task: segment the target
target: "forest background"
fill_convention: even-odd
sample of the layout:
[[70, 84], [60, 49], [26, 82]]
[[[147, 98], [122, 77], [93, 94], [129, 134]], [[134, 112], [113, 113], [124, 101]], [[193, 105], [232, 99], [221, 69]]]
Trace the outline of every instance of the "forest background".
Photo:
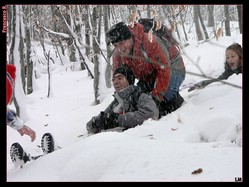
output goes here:
[[[179, 42], [183, 51], [186, 48], [194, 46], [197, 48], [211, 43], [214, 47], [224, 47], [222, 42], [219, 42], [222, 37], [233, 37], [231, 33], [243, 34], [242, 23], [242, 5], [131, 5], [59, 5], [8, 5], [8, 28], [6, 37], [7, 45], [7, 63], [12, 63], [16, 65], [17, 69], [17, 78], [14, 98], [11, 106], [25, 122], [31, 120], [30, 111], [26, 107], [30, 105], [26, 99], [35, 95], [40, 81], [44, 74], [48, 75], [47, 81], [46, 96], [50, 101], [54, 99], [54, 90], [52, 78], [54, 73], [58, 72], [61, 66], [67, 72], [83, 73], [87, 72], [88, 77], [92, 80], [94, 100], [92, 106], [102, 107], [106, 105], [107, 90], [112, 89], [111, 80], [111, 53], [114, 46], [106, 46], [105, 33], [113, 24], [123, 21], [129, 24], [132, 11], [137, 10], [138, 15], [143, 18], [155, 18], [165, 24], [172, 29], [174, 36]], [[185, 58], [195, 66], [195, 71], [187, 71], [187, 76], [195, 76], [201, 78], [206, 78], [211, 75], [206, 73], [207, 67], [198, 64], [199, 60], [194, 60], [185, 53]], [[49, 111], [49, 107], [45, 110]], [[7, 145], [7, 152], [9, 148]]]

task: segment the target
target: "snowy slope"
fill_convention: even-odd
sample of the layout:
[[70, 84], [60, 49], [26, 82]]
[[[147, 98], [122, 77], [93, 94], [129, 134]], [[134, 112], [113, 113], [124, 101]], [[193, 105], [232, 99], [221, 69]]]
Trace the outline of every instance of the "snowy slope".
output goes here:
[[[30, 138], [26, 136], [22, 137], [15, 131], [8, 127], [7, 138], [7, 152], [13, 142], [19, 142], [27, 152], [33, 155], [38, 155], [42, 151], [36, 146], [40, 144], [40, 139], [45, 132], [51, 132], [54, 136], [57, 143], [63, 148], [32, 162], [27, 163], [22, 169], [14, 167], [7, 153], [7, 181], [233, 181], [242, 175], [242, 148], [241, 144], [242, 112], [242, 90], [219, 82], [211, 84], [204, 89], [187, 93], [187, 89], [182, 90], [181, 94], [186, 101], [181, 108], [157, 121], [153, 120], [146, 120], [143, 125], [121, 132], [105, 132], [86, 138], [77, 136], [86, 133], [85, 124], [95, 115], [106, 108], [112, 100], [113, 88], [104, 90], [101, 104], [94, 106], [93, 82], [86, 71], [65, 71], [65, 67], [58, 67], [53, 72], [53, 98], [47, 98], [47, 74], [41, 73], [41, 77], [36, 82], [37, 88], [31, 95], [27, 96], [27, 111], [30, 119], [25, 123], [35, 130], [37, 134], [36, 142], [30, 142]], [[187, 71], [199, 73], [193, 62], [197, 62], [199, 57], [199, 65], [208, 76], [216, 77], [222, 73], [226, 47], [234, 42], [241, 42], [241, 35], [231, 37], [224, 37], [218, 42], [219, 46], [208, 43], [198, 45], [191, 45], [183, 50]], [[227, 81], [242, 87], [242, 75], [232, 75]], [[184, 83], [197, 82], [204, 79], [200, 77], [187, 74]], [[190, 173], [202, 167], [202, 173], [194, 175]]]

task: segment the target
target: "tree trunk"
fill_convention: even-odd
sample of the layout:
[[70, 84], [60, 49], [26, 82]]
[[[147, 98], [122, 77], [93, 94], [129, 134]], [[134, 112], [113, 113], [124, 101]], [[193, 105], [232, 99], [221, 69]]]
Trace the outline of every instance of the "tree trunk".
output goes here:
[[229, 6], [228, 5], [224, 5], [225, 20], [225, 26], [226, 36], [231, 36], [230, 25], [229, 9]]
[[[63, 27], [60, 25], [62, 25], [59, 12], [58, 11], [56, 7], [56, 6], [51, 5], [52, 20], [54, 20], [53, 23], [53, 30], [56, 32], [61, 32], [60, 28]], [[52, 42], [55, 47], [59, 57], [62, 65], [63, 65], [66, 63], [62, 60], [65, 59], [61, 56], [65, 56], [65, 51], [63, 46], [62, 41], [60, 37], [55, 37], [51, 40]]]
[[7, 14], [7, 18], [8, 26], [7, 33], [8, 31], [7, 44], [9, 45], [11, 42], [11, 37], [13, 30], [12, 22], [14, 21], [13, 16], [13, 6], [11, 5], [7, 5], [7, 11], [8, 9]]
[[214, 13], [213, 15], [214, 9], [214, 5], [207, 5], [208, 16], [208, 20], [207, 27], [214, 27]]
[[14, 36], [15, 38], [15, 44], [13, 52], [14, 56], [13, 60], [16, 67], [16, 76], [14, 92], [14, 103], [16, 108], [16, 112], [18, 116], [25, 121], [26, 120], [28, 119], [26, 108], [26, 104], [25, 100], [26, 98], [24, 93], [23, 84], [21, 76], [22, 76], [21, 73], [23, 67], [20, 66], [22, 66], [20, 60], [21, 62], [20, 49], [20, 45], [21, 39], [20, 41], [21, 31], [21, 26], [20, 22], [22, 13], [21, 12], [21, 5], [15, 5], [16, 16], [15, 17], [15, 27], [12, 28], [15, 30]]
[[11, 19], [7, 21], [11, 21], [7, 23], [9, 24], [7, 25], [11, 25], [12, 30], [12, 34], [9, 35], [9, 38], [11, 38], [10, 41], [9, 57], [9, 62], [10, 64], [14, 64], [14, 52], [15, 40], [16, 32], [15, 34], [16, 30], [15, 31], [16, 23], [16, 7], [13, 5], [9, 5], [10, 8], [11, 6], [12, 13], [12, 17], [11, 15], [12, 21]]
[[178, 24], [175, 18], [174, 11], [173, 12], [173, 7], [172, 5], [170, 11], [172, 16], [173, 22], [174, 24], [175, 22], [175, 28], [179, 41], [181, 41], [181, 37], [178, 29]]
[[209, 39], [208, 33], [207, 32], [206, 27], [203, 20], [201, 15], [200, 6], [197, 6], [198, 15], [202, 28], [203, 31], [206, 39]]
[[30, 35], [30, 31], [28, 27], [27, 26], [25, 27], [26, 33], [26, 54], [27, 70], [27, 94], [31, 94], [33, 91], [33, 85], [32, 81], [33, 73], [33, 61], [30, 59], [31, 49]]
[[90, 60], [89, 55], [91, 54], [90, 45], [91, 47], [90, 40], [90, 28], [88, 15], [89, 15], [89, 5], [85, 5], [84, 8], [84, 10], [87, 14], [84, 14], [84, 18], [83, 18], [85, 21], [85, 51], [86, 55]]
[[[107, 88], [111, 88], [112, 85], [111, 80], [111, 70], [110, 55], [112, 51], [111, 50], [110, 45], [106, 45], [107, 51], [107, 63], [105, 71], [105, 80], [106, 86]], [[110, 10], [110, 6], [108, 4], [107, 6], [103, 6], [104, 16], [104, 29], [105, 33], [107, 32], [109, 28], [109, 24], [108, 23], [110, 19], [110, 15], [109, 14]]]
[[94, 88], [95, 100], [95, 104], [99, 104], [101, 102], [98, 100], [99, 94], [99, 81], [100, 77], [99, 66], [99, 61], [98, 57], [99, 53], [99, 48], [94, 37], [96, 37], [99, 43], [99, 37], [100, 33], [97, 33], [97, 26], [98, 10], [100, 6], [97, 6], [93, 8], [92, 22], [92, 26], [93, 40], [92, 39], [93, 44], [94, 64]]
[[243, 26], [242, 28], [243, 20], [242, 5], [237, 5], [238, 16], [239, 26], [240, 34], [243, 34]]
[[147, 18], [151, 18], [151, 6], [149, 5], [147, 5]]
[[188, 39], [185, 27], [184, 24], [185, 26], [184, 22], [185, 24], [185, 20], [183, 18], [182, 12], [180, 12], [180, 17], [182, 24], [184, 34], [186, 42], [187, 40], [188, 42]]
[[50, 64], [50, 49], [48, 53], [47, 66], [48, 80], [48, 92], [47, 97], [50, 98], [51, 98], [52, 94], [51, 84], [52, 84], [51, 68], [50, 66], [51, 62]]
[[30, 13], [31, 5], [26, 5], [28, 6], [23, 6], [24, 14], [25, 32], [26, 46], [25, 44], [26, 52], [26, 67], [27, 87], [27, 94], [31, 94], [33, 91], [33, 83], [32, 85], [33, 77], [33, 63], [31, 59], [31, 39], [30, 30], [31, 32], [30, 25], [30, 19], [31, 19], [29, 15]]
[[203, 39], [203, 38], [200, 26], [198, 14], [198, 6], [200, 5], [193, 5], [194, 16], [194, 20], [196, 31], [198, 41], [204, 40]]

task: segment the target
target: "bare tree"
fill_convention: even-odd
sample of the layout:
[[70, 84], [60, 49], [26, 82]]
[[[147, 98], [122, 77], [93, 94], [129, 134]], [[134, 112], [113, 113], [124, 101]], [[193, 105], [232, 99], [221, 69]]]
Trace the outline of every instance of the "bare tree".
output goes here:
[[207, 5], [208, 16], [208, 20], [207, 27], [214, 27], [214, 5]]
[[243, 27], [242, 29], [243, 18], [242, 5], [237, 5], [238, 16], [239, 26], [240, 34], [243, 34]]
[[[185, 21], [186, 15], [184, 19], [183, 11], [181, 11], [180, 14], [180, 19], [182, 24], [180, 25], [182, 25], [185, 38], [186, 41], [188, 41], [188, 38], [187, 33], [185, 27]], [[187, 7], [187, 6], [186, 5], [186, 7]], [[185, 12], [186, 12], [186, 11], [185, 10]]]
[[11, 40], [13, 45], [8, 49], [8, 53], [10, 54], [11, 59], [11, 63], [15, 65], [16, 67], [16, 75], [15, 86], [15, 90], [13, 93], [14, 104], [15, 106], [17, 115], [21, 117], [24, 121], [27, 119], [26, 105], [25, 100], [25, 95], [23, 87], [23, 83], [21, 79], [21, 69], [23, 68], [20, 62], [21, 58], [21, 53], [23, 53], [23, 50], [20, 50], [20, 44], [21, 26], [20, 21], [21, 9], [20, 5], [14, 5], [12, 10], [13, 12], [13, 18], [14, 24], [12, 25], [13, 31], [13, 36]]
[[63, 19], [65, 24], [66, 25], [69, 32], [69, 35], [74, 42], [74, 44], [76, 47], [83, 62], [91, 77], [91, 78], [95, 78], [94, 77], [90, 69], [86, 63], [87, 59], [83, 56], [85, 56], [82, 52], [80, 48], [82, 47], [76, 39], [75, 36], [75, 34], [70, 27], [67, 22], [64, 16], [61, 12], [60, 8], [58, 6], [57, 8], [59, 11], [60, 15]]
[[13, 6], [9, 5], [6, 6], [8, 7], [7, 16], [8, 27], [7, 32], [8, 30], [7, 35], [7, 44], [8, 46], [11, 42], [11, 40], [13, 32], [13, 21], [14, 23], [13, 14]]
[[[110, 60], [111, 52], [112, 52], [109, 44], [106, 45], [107, 51], [107, 64], [105, 72], [105, 78], [106, 86], [107, 88], [111, 88], [112, 85], [111, 80], [111, 65]], [[108, 4], [107, 6], [103, 6], [104, 15], [103, 20], [104, 18], [104, 29], [105, 33], [107, 32], [109, 28], [110, 12], [110, 7]]]
[[25, 57], [25, 53], [24, 38], [23, 39], [24, 34], [23, 17], [22, 10], [22, 6], [19, 6], [19, 13], [20, 11], [19, 19], [19, 23], [16, 24], [19, 24], [19, 29], [20, 27], [19, 34], [19, 51], [21, 70], [21, 77], [23, 89], [24, 93], [26, 93], [26, 79], [25, 72], [26, 66]]
[[225, 26], [226, 36], [231, 36], [230, 25], [229, 9], [229, 6], [228, 5], [224, 5], [225, 20]]
[[203, 37], [200, 25], [198, 13], [198, 6], [200, 5], [195, 5], [193, 6], [194, 16], [194, 20], [196, 31], [198, 41], [203, 40]]
[[202, 29], [204, 33], [205, 37], [205, 39], [209, 39], [208, 33], [207, 32], [206, 27], [203, 20], [201, 15], [200, 6], [196, 6], [198, 13], [198, 17], [200, 21]]
[[170, 9], [169, 9], [171, 16], [172, 20], [171, 24], [173, 28], [174, 27], [175, 30], [179, 39], [180, 42], [181, 38], [178, 27], [179, 27], [179, 24], [177, 23], [176, 16], [177, 18], [175, 10], [175, 5], [172, 5]]
[[[62, 21], [63, 21], [59, 13], [57, 8], [56, 7], [56, 6], [51, 5], [52, 21], [53, 19], [52, 29], [56, 32], [62, 32], [60, 31], [64, 30], [62, 26]], [[54, 37], [52, 38], [51, 39], [51, 40], [53, 44], [54, 45], [60, 59], [62, 65], [66, 64], [65, 63], [63, 59], [64, 59], [63, 56], [65, 56], [65, 51], [62, 43], [62, 39], [59, 37]]]
[[31, 28], [30, 19], [31, 5], [26, 5], [28, 6], [23, 6], [25, 18], [24, 20], [25, 26], [25, 30], [26, 50], [26, 66], [27, 72], [26, 70], [27, 84], [27, 94], [31, 94], [33, 91], [33, 61], [31, 59], [31, 43], [30, 26]]
[[149, 5], [147, 5], [147, 18], [151, 18], [151, 6]]
[[48, 52], [47, 67], [48, 81], [48, 92], [47, 97], [50, 98], [53, 96], [52, 91], [51, 85], [52, 83], [51, 69], [50, 58], [50, 49]]
[[[67, 5], [65, 6], [66, 8], [66, 12], [65, 10], [64, 16], [66, 19], [67, 23], [72, 31], [73, 31], [74, 25], [72, 18], [73, 17], [72, 14], [72, 7], [75, 5]], [[70, 53], [69, 58], [71, 62], [76, 62], [76, 56], [75, 51], [76, 53], [75, 45], [72, 43], [74, 42], [72, 38], [69, 38], [66, 40], [68, 47]], [[67, 32], [69, 35], [68, 29]], [[75, 36], [77, 36], [76, 34]]]
[[86, 56], [90, 59], [91, 50], [90, 49], [90, 31], [89, 18], [88, 18], [90, 14], [89, 9], [89, 5], [84, 5], [82, 9], [84, 10], [81, 12], [86, 12], [83, 15], [83, 20], [85, 20], [85, 52]]
[[[98, 43], [100, 43], [100, 35], [101, 23], [101, 19], [102, 7], [100, 6], [95, 6], [93, 9], [92, 24], [93, 42], [94, 60], [94, 84], [95, 102], [97, 104], [101, 103], [100, 102], [98, 99], [99, 95], [99, 82], [100, 78], [99, 63], [99, 56], [98, 56], [100, 52], [99, 48]], [[97, 20], [99, 17], [99, 24], [97, 27]], [[99, 28], [98, 32], [97, 33], [97, 28]]]

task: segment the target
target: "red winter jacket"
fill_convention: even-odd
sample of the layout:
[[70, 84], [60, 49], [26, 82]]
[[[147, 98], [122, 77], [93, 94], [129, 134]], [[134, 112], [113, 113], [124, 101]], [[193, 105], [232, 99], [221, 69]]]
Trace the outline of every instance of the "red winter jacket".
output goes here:
[[[136, 23], [133, 28], [129, 28], [131, 32], [134, 39], [133, 58], [127, 57], [121, 57], [118, 50], [116, 48], [113, 55], [113, 71], [118, 67], [124, 64], [130, 67], [133, 71], [136, 78], [140, 80], [147, 80], [145, 81], [155, 80], [155, 84], [151, 94], [163, 100], [163, 96], [167, 92], [169, 85], [170, 81], [171, 71], [169, 65], [169, 61], [165, 53], [160, 46], [156, 41], [155, 35], [152, 35], [152, 42], [150, 42], [148, 37], [148, 33], [144, 33], [143, 29], [143, 25]], [[174, 57], [179, 52], [177, 46], [172, 46], [169, 52], [170, 58]], [[151, 61], [145, 61], [144, 50]], [[162, 63], [164, 66], [157, 65]], [[143, 45], [144, 51], [142, 50], [142, 43]], [[157, 62], [159, 63], [152, 63]]]
[[15, 78], [16, 68], [15, 66], [10, 64], [6, 64], [6, 105], [8, 105], [12, 97], [14, 85]]

